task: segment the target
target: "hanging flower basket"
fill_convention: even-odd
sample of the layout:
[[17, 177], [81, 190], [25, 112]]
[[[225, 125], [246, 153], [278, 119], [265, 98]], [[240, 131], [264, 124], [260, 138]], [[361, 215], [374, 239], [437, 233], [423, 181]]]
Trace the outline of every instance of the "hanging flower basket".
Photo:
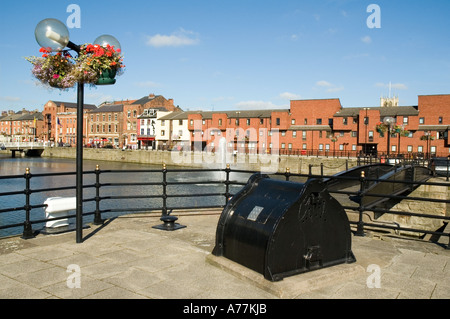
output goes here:
[[105, 69], [100, 72], [97, 82], [94, 84], [99, 85], [110, 85], [115, 84], [116, 80], [115, 78], [117, 73], [117, 70], [113, 69]]
[[97, 73], [98, 77], [94, 84], [99, 85], [110, 85], [116, 83], [115, 77], [122, 74], [125, 67], [123, 64], [123, 59], [120, 53], [120, 49], [115, 50], [113, 46], [108, 45], [105, 47], [98, 45], [87, 44], [83, 46], [82, 45], [77, 62], [85, 65], [89, 67]]
[[376, 127], [376, 131], [381, 134], [387, 131], [387, 127], [384, 123], [380, 122], [378, 123], [377, 123]]
[[77, 82], [93, 85], [110, 85], [116, 82], [115, 77], [123, 73], [125, 67], [123, 64], [123, 59], [120, 53], [120, 49], [115, 50], [113, 46], [108, 45], [105, 47], [98, 45], [87, 44], [80, 47], [80, 51], [77, 58], [73, 58], [68, 51], [64, 51], [53, 53], [48, 49], [42, 47], [39, 51], [43, 53], [42, 57], [27, 57], [26, 59], [33, 64], [32, 74], [42, 83], [51, 87], [61, 89], [68, 89], [74, 87]]

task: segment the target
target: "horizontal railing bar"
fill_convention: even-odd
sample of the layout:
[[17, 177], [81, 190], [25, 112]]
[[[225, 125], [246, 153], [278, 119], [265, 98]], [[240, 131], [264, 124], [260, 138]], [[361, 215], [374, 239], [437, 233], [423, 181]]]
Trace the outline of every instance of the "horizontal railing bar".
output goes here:
[[101, 187], [122, 186], [160, 186], [164, 184], [161, 182], [134, 182], [132, 183], [101, 183], [100, 186]]
[[216, 184], [220, 184], [224, 185], [223, 181], [185, 181], [181, 182], [168, 182], [165, 184], [169, 186], [176, 185], [194, 185], [196, 184], [201, 185]]
[[167, 195], [167, 198], [171, 198], [188, 197], [204, 197], [221, 196], [225, 196], [225, 193], [206, 193], [202, 194], [173, 194]]
[[[445, 236], [450, 237], [450, 233], [439, 232], [437, 231], [433, 231], [421, 229], [416, 229], [398, 226], [387, 225], [383, 224], [365, 223], [363, 223], [364, 225], [365, 226], [377, 228], [382, 228], [396, 230], [403, 231], [407, 231], [421, 233], [428, 234]], [[358, 224], [358, 222], [350, 222], [350, 224]]]
[[116, 196], [102, 196], [98, 198], [101, 200], [110, 199], [114, 200], [121, 199], [148, 199], [157, 198], [161, 198], [164, 196], [162, 195], [141, 195], [123, 196], [120, 195]]

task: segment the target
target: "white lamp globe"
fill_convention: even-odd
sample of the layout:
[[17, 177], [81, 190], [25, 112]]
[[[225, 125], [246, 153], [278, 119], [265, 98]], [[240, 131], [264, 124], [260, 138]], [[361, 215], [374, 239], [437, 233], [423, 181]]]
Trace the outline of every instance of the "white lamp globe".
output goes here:
[[48, 18], [50, 19], [45, 19], [39, 22], [35, 29], [35, 36], [36, 40], [41, 47], [45, 48], [49, 51], [62, 51], [66, 47], [69, 42], [69, 32], [66, 26], [60, 21], [56, 19]]
[[107, 47], [107, 45], [113, 46], [116, 51], [119, 49], [120, 50], [121, 50], [121, 46], [118, 40], [114, 37], [110, 35], [102, 35], [95, 39], [94, 44], [97, 44], [103, 47]]

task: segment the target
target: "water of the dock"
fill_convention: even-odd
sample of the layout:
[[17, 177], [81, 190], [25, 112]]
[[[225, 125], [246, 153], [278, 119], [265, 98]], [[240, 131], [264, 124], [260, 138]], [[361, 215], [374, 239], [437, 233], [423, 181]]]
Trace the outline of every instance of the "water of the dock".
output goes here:
[[85, 298], [106, 299], [150, 298], [155, 299], [318, 299], [450, 299], [450, 250], [438, 244], [374, 234], [363, 237], [352, 237], [352, 249], [357, 259], [356, 263], [340, 265], [286, 278], [279, 282], [269, 282], [259, 274], [221, 257], [210, 255], [214, 245], [219, 212], [203, 213], [200, 215], [188, 215], [178, 214], [178, 222], [188, 227], [174, 231], [162, 231], [151, 227], [162, 223], [157, 215], [130, 215], [116, 218], [106, 222], [104, 226], [91, 226], [83, 231], [84, 241], [77, 245], [74, 232], [55, 235], [40, 235], [28, 241], [14, 236], [0, 240], [0, 299], [48, 298], [77, 299]]

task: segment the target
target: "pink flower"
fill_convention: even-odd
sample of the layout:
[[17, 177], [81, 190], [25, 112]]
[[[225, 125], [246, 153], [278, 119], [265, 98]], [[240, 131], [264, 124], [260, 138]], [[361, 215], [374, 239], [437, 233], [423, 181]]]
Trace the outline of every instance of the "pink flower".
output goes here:
[[60, 75], [58, 74], [54, 74], [53, 77], [55, 79], [59, 78]]

